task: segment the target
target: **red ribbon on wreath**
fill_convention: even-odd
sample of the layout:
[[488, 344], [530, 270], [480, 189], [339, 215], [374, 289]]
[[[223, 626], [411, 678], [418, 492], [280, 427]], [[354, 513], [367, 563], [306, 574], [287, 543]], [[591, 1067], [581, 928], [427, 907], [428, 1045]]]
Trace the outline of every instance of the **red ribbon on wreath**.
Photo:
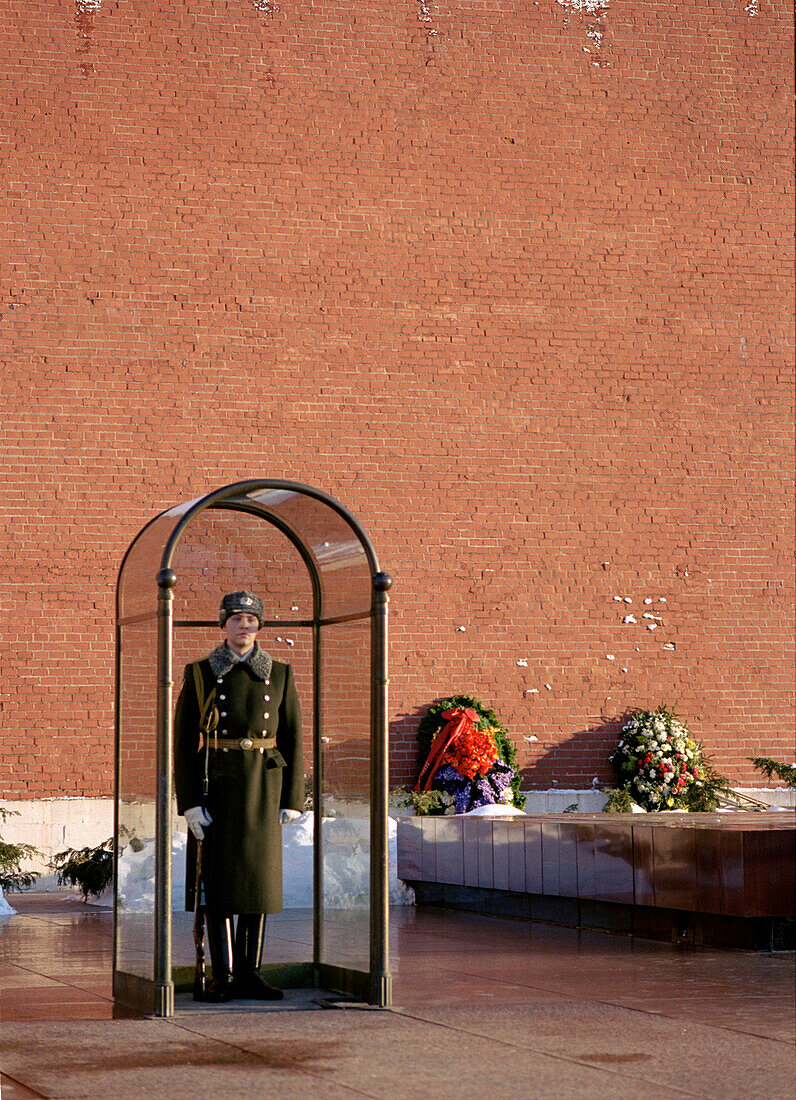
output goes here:
[[442, 759], [448, 747], [463, 734], [473, 729], [479, 720], [479, 715], [474, 709], [458, 707], [441, 713], [441, 717], [447, 720], [445, 725], [432, 742], [426, 762], [423, 766], [414, 791], [420, 791], [423, 777], [426, 776], [422, 791], [428, 790], [435, 775], [441, 765]]

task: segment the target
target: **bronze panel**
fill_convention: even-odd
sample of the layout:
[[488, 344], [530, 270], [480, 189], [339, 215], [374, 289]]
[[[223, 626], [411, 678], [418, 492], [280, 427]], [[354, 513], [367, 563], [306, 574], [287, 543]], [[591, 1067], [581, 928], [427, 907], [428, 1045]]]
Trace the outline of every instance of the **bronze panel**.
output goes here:
[[743, 859], [745, 890], [745, 914], [751, 916], [793, 917], [796, 913], [796, 863], [793, 830], [765, 830], [761, 828], [754, 832], [748, 831], [743, 834]]
[[507, 820], [492, 820], [493, 887], [497, 890], [509, 890], [509, 830]]
[[634, 898], [632, 826], [627, 825], [600, 823], [594, 827], [595, 837], [594, 844], [595, 898], [605, 901], [633, 904]]
[[772, 870], [770, 863], [768, 845], [762, 842], [760, 834], [744, 831], [743, 836], [744, 900], [745, 909], [749, 916], [756, 916], [765, 909], [769, 896], [769, 882]]
[[449, 884], [462, 885], [464, 881], [464, 852], [462, 820], [456, 817], [439, 817], [436, 822], [436, 861], [437, 881]]
[[561, 892], [560, 885], [560, 846], [559, 825], [555, 822], [544, 822], [540, 823], [541, 841], [542, 891], [545, 895], [559, 896]]
[[698, 909], [703, 912], [716, 914], [724, 911], [724, 895], [722, 869], [722, 835], [720, 831], [708, 828], [694, 829], [697, 879]]
[[781, 882], [780, 898], [783, 911], [781, 915], [792, 917], [796, 916], [796, 829], [792, 828], [786, 831], [778, 831], [772, 835], [781, 875], [776, 876]]
[[736, 916], [745, 916], [744, 891], [743, 833], [739, 830], [722, 830], [720, 832], [721, 871], [723, 900], [722, 912]]
[[526, 863], [525, 840], [525, 825], [523, 821], [515, 818], [507, 822], [508, 830], [508, 869], [509, 881], [508, 890], [520, 892], [526, 892]]
[[436, 818], [428, 816], [422, 818], [422, 870], [421, 877], [423, 881], [437, 881], [436, 854]]
[[530, 894], [544, 894], [543, 873], [541, 823], [537, 821], [527, 821], [523, 823], [524, 829], [524, 839], [525, 891]]
[[560, 822], [559, 831], [559, 882], [561, 895], [567, 897], [578, 897], [578, 869], [577, 865], [578, 853], [577, 845], [578, 827], [574, 821]]
[[654, 857], [654, 904], [660, 907], [694, 911], [697, 907], [697, 887], [695, 831], [692, 827], [678, 825], [666, 826], [660, 825], [652, 830]]
[[574, 829], [576, 848], [576, 892], [578, 897], [594, 899], [596, 895], [595, 864], [595, 826], [590, 824], [576, 824]]
[[494, 884], [493, 821], [489, 818], [475, 818], [478, 855], [478, 887], [492, 889]]
[[640, 825], [631, 827], [632, 837], [633, 867], [633, 887], [635, 904], [651, 906], [655, 904], [654, 887], [654, 855], [652, 838], [653, 834], [652, 829]]
[[397, 873], [400, 878], [406, 880], [420, 880], [422, 876], [422, 820], [417, 818], [400, 818], [397, 823]]
[[464, 868], [464, 885], [479, 887], [479, 859], [477, 825], [478, 818], [462, 818], [463, 836]]

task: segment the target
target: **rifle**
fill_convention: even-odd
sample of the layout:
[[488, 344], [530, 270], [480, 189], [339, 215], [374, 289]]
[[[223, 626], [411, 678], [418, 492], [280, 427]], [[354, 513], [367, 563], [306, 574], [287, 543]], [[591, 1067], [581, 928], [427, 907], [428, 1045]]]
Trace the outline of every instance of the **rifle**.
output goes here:
[[[203, 842], [197, 839], [193, 933], [196, 956], [195, 965], [193, 999], [197, 1001], [204, 1001], [206, 997], [205, 918], [205, 909], [202, 899], [202, 864]], [[203, 807], [206, 803], [209, 785], [208, 767], [209, 763], [209, 737], [218, 724], [218, 709], [214, 706], [215, 688], [205, 701], [204, 688], [198, 661], [192, 667], [196, 691], [200, 712], [200, 729], [204, 742]]]
[[193, 935], [196, 955], [195, 962], [193, 998], [196, 1001], [204, 1001], [206, 997], [205, 927], [205, 912], [202, 897], [201, 867], [202, 859], [202, 842], [197, 840]]

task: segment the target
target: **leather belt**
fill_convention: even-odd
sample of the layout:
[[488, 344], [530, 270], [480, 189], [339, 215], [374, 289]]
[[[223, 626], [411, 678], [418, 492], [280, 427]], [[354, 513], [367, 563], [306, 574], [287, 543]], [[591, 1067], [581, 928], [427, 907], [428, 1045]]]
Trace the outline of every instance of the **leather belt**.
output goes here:
[[209, 747], [218, 750], [242, 750], [247, 751], [256, 749], [263, 750], [276, 748], [276, 737], [249, 737], [238, 739], [228, 739], [211, 736], [209, 740]]

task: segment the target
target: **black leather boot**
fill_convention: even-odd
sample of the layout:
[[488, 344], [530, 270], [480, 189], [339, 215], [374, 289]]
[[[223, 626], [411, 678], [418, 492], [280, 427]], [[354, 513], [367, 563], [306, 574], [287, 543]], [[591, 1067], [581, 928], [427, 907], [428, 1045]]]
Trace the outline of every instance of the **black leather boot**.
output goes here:
[[237, 921], [234, 956], [235, 989], [237, 996], [247, 999], [260, 1000], [278, 1000], [284, 997], [283, 991], [269, 984], [258, 973], [261, 961], [265, 927], [265, 914], [243, 914], [238, 916]]
[[233, 971], [232, 921], [229, 915], [207, 912], [206, 916], [209, 948], [212, 970], [212, 981], [208, 987], [205, 999], [209, 1002], [217, 1003], [229, 1001], [234, 997]]

